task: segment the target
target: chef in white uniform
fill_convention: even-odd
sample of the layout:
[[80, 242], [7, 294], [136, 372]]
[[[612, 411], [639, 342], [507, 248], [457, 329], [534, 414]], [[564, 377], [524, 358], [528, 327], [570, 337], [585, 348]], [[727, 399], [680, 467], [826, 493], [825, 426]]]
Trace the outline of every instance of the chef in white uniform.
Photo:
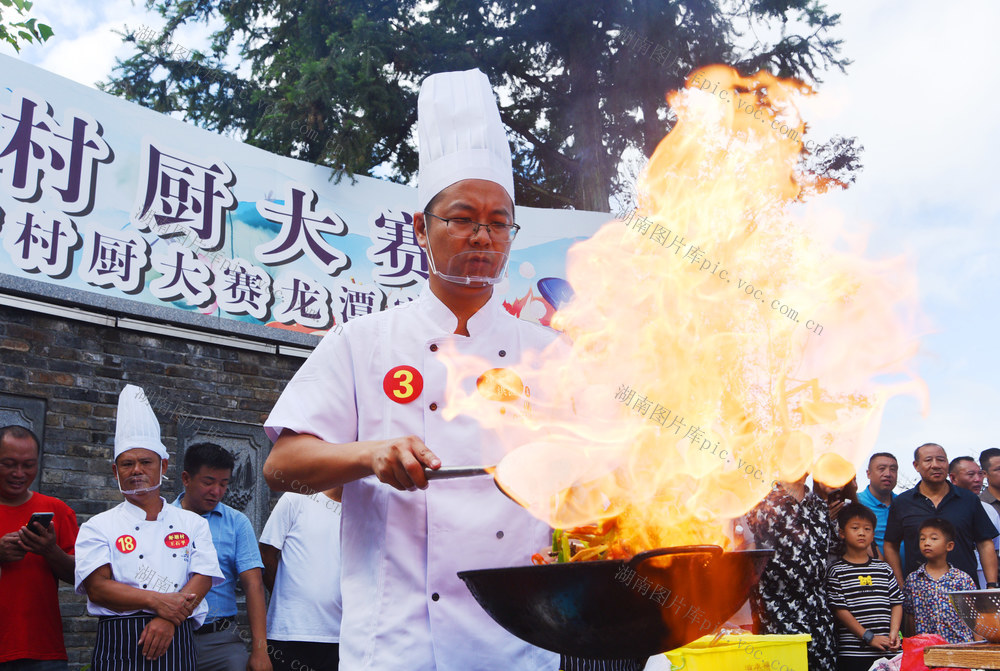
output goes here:
[[126, 500], [115, 507], [97, 515], [82, 525], [76, 541], [76, 592], [88, 596], [87, 612], [100, 617], [92, 662], [92, 671], [118, 670], [195, 671], [195, 658], [192, 631], [203, 623], [209, 607], [203, 598], [212, 586], [224, 582], [207, 522], [200, 516], [169, 504], [159, 495], [163, 471], [167, 468], [168, 454], [161, 441], [159, 424], [141, 388], [127, 384], [119, 399], [112, 471]]
[[514, 191], [509, 147], [491, 87], [483, 72], [474, 71], [434, 74], [424, 81], [418, 98], [419, 202], [413, 221], [417, 241], [430, 258], [431, 274], [418, 299], [408, 304], [350, 321], [341, 334], [328, 334], [289, 383], [265, 424], [275, 444], [263, 469], [269, 485], [278, 491], [309, 487], [318, 492], [343, 484], [341, 669], [345, 671], [403, 669], [434, 671], [556, 671], [558, 656], [525, 643], [502, 629], [482, 609], [456, 574], [460, 570], [528, 565], [532, 554], [550, 542], [550, 529], [498, 492], [490, 477], [426, 481], [422, 468], [494, 464], [505, 454], [496, 435], [467, 414], [443, 420], [447, 369], [442, 359], [447, 346], [482, 359], [484, 369], [517, 368], [524, 352], [544, 350], [558, 336], [554, 331], [512, 317], [492, 288], [504, 275], [514, 234]]

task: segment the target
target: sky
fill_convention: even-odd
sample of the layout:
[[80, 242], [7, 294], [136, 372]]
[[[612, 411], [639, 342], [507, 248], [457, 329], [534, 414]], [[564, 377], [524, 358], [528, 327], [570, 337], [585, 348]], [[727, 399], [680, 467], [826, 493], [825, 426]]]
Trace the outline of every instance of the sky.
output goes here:
[[[800, 107], [814, 137], [857, 136], [864, 147], [864, 170], [849, 191], [824, 195], [823, 208], [836, 208], [853, 229], [870, 234], [869, 257], [893, 257], [906, 253], [917, 274], [924, 319], [917, 369], [929, 392], [929, 410], [924, 416], [916, 399], [899, 396], [889, 401], [875, 450], [893, 452], [901, 461], [901, 481], [913, 480], [912, 450], [924, 441], [941, 443], [950, 456], [977, 455], [985, 448], [1000, 445], [1000, 387], [994, 379], [1000, 368], [1000, 349], [994, 345], [1000, 322], [1000, 238], [992, 227], [1000, 222], [1000, 203], [993, 190], [1000, 171], [989, 167], [1000, 152], [1000, 87], [992, 68], [996, 54], [994, 27], [1000, 24], [1000, 4], [990, 0], [961, 0], [945, 4], [932, 0], [829, 0], [827, 10], [841, 14], [841, 23], [832, 33], [844, 40], [842, 54], [853, 60], [845, 73], [827, 72], [817, 94]], [[127, 0], [55, 0], [35, 3], [33, 14], [53, 27], [55, 34], [45, 45], [25, 45], [19, 55], [7, 44], [0, 51], [88, 86], [108, 79], [116, 57], [125, 58], [132, 52], [114, 31], [144, 25], [159, 29], [164, 20]], [[200, 24], [184, 28], [175, 41], [179, 46], [203, 50], [210, 27]], [[863, 486], [867, 455], [858, 455], [859, 483]]]

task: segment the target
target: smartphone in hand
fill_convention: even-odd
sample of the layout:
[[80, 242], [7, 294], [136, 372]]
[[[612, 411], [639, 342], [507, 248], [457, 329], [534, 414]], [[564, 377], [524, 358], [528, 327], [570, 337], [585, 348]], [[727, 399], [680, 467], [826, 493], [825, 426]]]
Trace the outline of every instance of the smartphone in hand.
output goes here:
[[40, 533], [51, 524], [54, 517], [54, 512], [42, 512], [40, 513], [33, 513], [27, 525], [28, 528], [34, 533]]

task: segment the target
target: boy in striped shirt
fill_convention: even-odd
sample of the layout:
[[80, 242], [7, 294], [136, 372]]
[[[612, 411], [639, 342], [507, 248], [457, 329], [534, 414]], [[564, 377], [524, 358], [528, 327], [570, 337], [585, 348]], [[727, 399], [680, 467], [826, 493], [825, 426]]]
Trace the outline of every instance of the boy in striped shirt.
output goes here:
[[902, 617], [903, 595], [890, 567], [886, 562], [868, 557], [868, 548], [873, 540], [876, 518], [872, 511], [860, 503], [853, 503], [844, 507], [838, 516], [839, 534], [845, 544], [844, 555], [829, 567], [827, 574], [828, 601], [836, 619], [837, 659], [837, 671], [867, 671], [876, 660], [896, 653], [900, 648], [899, 634]]

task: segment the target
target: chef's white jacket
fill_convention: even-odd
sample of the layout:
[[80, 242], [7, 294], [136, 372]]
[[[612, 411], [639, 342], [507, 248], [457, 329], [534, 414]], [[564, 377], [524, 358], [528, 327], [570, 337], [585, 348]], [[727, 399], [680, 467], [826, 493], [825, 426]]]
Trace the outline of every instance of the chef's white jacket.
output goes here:
[[[424, 491], [398, 491], [371, 476], [344, 486], [341, 530], [343, 615], [340, 646], [341, 669], [464, 671], [557, 670], [559, 656], [525, 643], [497, 625], [478, 604], [456, 573], [463, 570], [530, 565], [530, 556], [550, 543], [550, 529], [501, 494], [489, 477], [432, 481]], [[524, 351], [545, 349], [559, 334], [509, 315], [498, 293], [467, 322], [469, 337], [454, 335], [458, 318], [424, 286], [418, 300], [348, 322], [341, 334], [328, 334], [286, 387], [264, 426], [273, 441], [283, 429], [312, 434], [332, 443], [388, 439], [412, 434], [421, 438], [446, 467], [495, 464], [505, 453], [494, 431], [483, 429], [474, 418], [460, 415], [448, 423], [442, 418], [447, 373], [439, 346], [450, 341], [460, 353], [485, 359], [484, 369], [516, 367]], [[407, 403], [395, 402], [382, 383], [388, 372], [399, 366], [409, 366], [417, 370], [423, 389]]]
[[[75, 589], [78, 594], [86, 594], [82, 582], [97, 569], [110, 563], [113, 580], [135, 587], [165, 593], [178, 592], [195, 573], [211, 577], [213, 587], [224, 582], [207, 521], [198, 515], [169, 504], [161, 497], [162, 507], [156, 520], [147, 521], [145, 511], [126, 500], [117, 506], [93, 517], [80, 527], [75, 546]], [[88, 597], [87, 610], [92, 615], [127, 615], [142, 611], [114, 611], [94, 603]], [[207, 600], [203, 599], [191, 615], [197, 628], [203, 623], [208, 611]]]

